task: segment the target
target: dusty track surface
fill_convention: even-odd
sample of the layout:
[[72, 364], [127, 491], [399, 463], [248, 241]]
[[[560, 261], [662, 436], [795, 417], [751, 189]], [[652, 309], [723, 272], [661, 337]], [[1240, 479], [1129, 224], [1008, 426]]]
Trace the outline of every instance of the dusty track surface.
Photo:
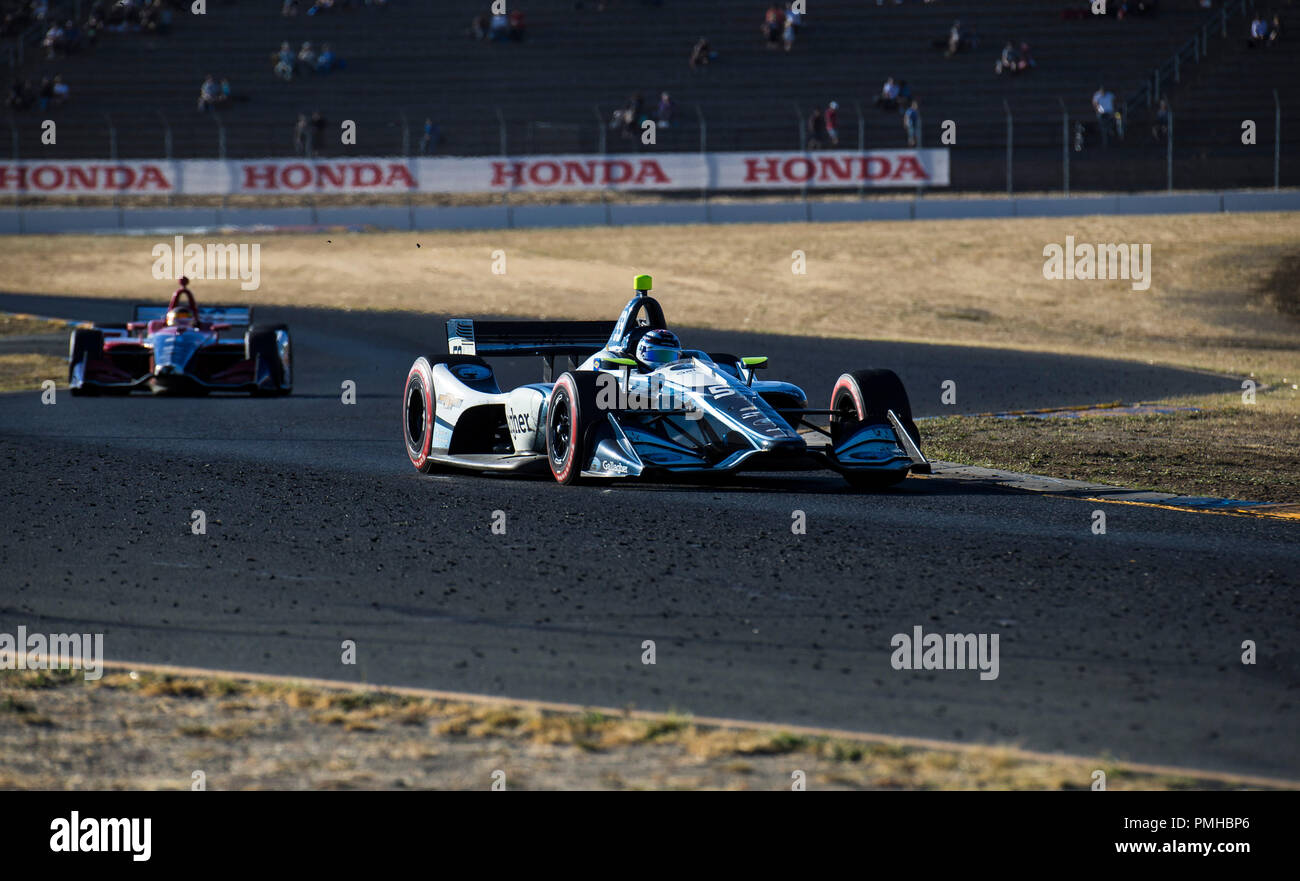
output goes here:
[[[756, 475], [729, 486], [658, 484], [561, 488], [548, 481], [416, 475], [402, 453], [398, 419], [402, 378], [414, 355], [443, 351], [441, 323], [431, 316], [266, 309], [261, 319], [288, 321], [294, 333], [298, 386], [292, 399], [71, 399], [43, 407], [36, 392], [0, 396], [0, 631], [103, 631], [109, 657], [448, 689], [992, 743], [1287, 777], [1298, 777], [1295, 629], [1300, 548], [1294, 524], [1109, 505], [1107, 535], [1091, 532], [1093, 503], [917, 479], [888, 494], [854, 495], [836, 475]], [[967, 413], [1233, 390], [1233, 380], [1136, 364], [993, 350], [684, 331], [689, 346], [772, 357], [772, 375], [804, 384], [820, 402], [841, 369], [891, 365], [911, 388], [919, 416], [939, 413], [939, 382], [957, 380]], [[925, 632], [1000, 634], [1000, 676], [983, 682], [975, 671], [895, 671], [890, 664], [892, 634]], [[121, 302], [2, 295], [0, 309], [100, 320], [122, 320]], [[506, 370], [502, 383], [536, 376], [531, 361]], [[356, 640], [359, 664], [339, 664], [344, 639]], [[191, 511], [206, 512], [207, 535], [190, 534]], [[357, 382], [357, 404], [340, 404], [340, 383]], [[1258, 644], [1258, 665], [1239, 662], [1246, 638]], [[644, 640], [656, 641], [657, 664], [641, 664]], [[807, 517], [807, 535], [790, 533], [795, 509]], [[506, 512], [507, 534], [492, 534], [493, 511]]]

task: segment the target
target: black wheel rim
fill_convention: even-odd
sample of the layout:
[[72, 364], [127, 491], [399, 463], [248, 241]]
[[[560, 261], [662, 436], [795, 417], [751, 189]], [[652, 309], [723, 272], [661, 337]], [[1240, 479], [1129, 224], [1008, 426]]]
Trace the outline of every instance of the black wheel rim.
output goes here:
[[410, 384], [407, 398], [405, 428], [408, 447], [413, 456], [419, 456], [423, 450], [424, 435], [427, 423], [425, 410], [423, 384], [420, 379], [416, 378]]
[[553, 401], [550, 422], [550, 428], [548, 440], [553, 462], [558, 466], [563, 465], [567, 458], [571, 440], [572, 422], [570, 410], [569, 397], [564, 390], [557, 392]]

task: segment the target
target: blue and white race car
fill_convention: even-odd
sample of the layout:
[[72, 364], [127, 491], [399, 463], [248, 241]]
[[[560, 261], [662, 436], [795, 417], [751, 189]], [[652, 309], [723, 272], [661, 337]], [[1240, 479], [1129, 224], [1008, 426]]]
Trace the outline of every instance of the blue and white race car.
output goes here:
[[[909, 472], [928, 473], [906, 391], [892, 370], [859, 369], [841, 375], [832, 390], [828, 409], [809, 409], [806, 393], [792, 383], [757, 380], [754, 372], [767, 366], [767, 357], [743, 357], [684, 348], [666, 324], [661, 306], [650, 294], [652, 278], [639, 274], [634, 283], [636, 292], [616, 322], [448, 320], [448, 355], [418, 358], [410, 368], [403, 393], [403, 435], [409, 459], [420, 472], [454, 468], [482, 471], [548, 472], [560, 483], [660, 475], [728, 474], [744, 470], [790, 471], [824, 467], [838, 471], [855, 487], [880, 488], [899, 483]], [[508, 356], [539, 355], [544, 359], [543, 380], [502, 392], [484, 355]], [[570, 368], [554, 379], [555, 357], [568, 357]]]

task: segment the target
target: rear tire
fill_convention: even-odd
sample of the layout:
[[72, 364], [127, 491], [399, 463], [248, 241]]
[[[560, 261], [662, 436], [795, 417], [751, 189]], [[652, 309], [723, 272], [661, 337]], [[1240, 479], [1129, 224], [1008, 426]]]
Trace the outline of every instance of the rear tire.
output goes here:
[[[920, 437], [914, 422], [907, 393], [901, 381], [893, 371], [885, 369], [861, 369], [842, 374], [833, 388], [829, 409], [835, 412], [830, 418], [832, 444], [838, 444], [863, 424], [890, 424], [886, 412], [891, 409], [920, 449]], [[862, 472], [844, 472], [843, 476], [852, 487], [863, 489], [880, 489], [900, 483], [909, 472], [903, 471], [896, 474], [866, 471]]]
[[[245, 336], [245, 358], [254, 361], [254, 376], [257, 376], [259, 360], [270, 365], [271, 376], [274, 387], [270, 389], [255, 389], [253, 395], [283, 396], [292, 392], [292, 346], [286, 325], [277, 325], [255, 325], [249, 328]], [[286, 334], [285, 350], [282, 357], [277, 334], [280, 330]]]
[[[70, 336], [69, 349], [69, 383], [71, 383], [74, 366], [84, 360], [98, 360], [103, 358], [103, 334], [101, 330], [93, 328], [75, 328]], [[77, 396], [98, 394], [93, 385], [80, 388], [70, 388], [71, 394]]]
[[558, 483], [569, 485], [579, 480], [584, 464], [590, 454], [589, 441], [590, 429], [602, 415], [597, 405], [597, 374], [590, 372], [565, 372], [555, 383], [548, 401], [546, 420], [546, 445], [548, 462], [552, 473]]

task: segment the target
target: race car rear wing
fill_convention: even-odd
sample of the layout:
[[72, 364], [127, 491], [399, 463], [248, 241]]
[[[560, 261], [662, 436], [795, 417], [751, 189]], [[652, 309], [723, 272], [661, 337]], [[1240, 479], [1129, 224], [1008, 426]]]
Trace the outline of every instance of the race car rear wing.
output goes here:
[[544, 381], [551, 381], [555, 356], [586, 357], [604, 348], [616, 323], [607, 321], [552, 321], [451, 319], [446, 322], [449, 354], [513, 356], [541, 355], [544, 360]]
[[[199, 306], [198, 313], [199, 320], [205, 324], [225, 324], [234, 327], [249, 327], [252, 323], [253, 307], [216, 305], [216, 306]], [[155, 304], [135, 304], [133, 322], [146, 323], [150, 321], [164, 319], [168, 310], [166, 306], [159, 306]]]

